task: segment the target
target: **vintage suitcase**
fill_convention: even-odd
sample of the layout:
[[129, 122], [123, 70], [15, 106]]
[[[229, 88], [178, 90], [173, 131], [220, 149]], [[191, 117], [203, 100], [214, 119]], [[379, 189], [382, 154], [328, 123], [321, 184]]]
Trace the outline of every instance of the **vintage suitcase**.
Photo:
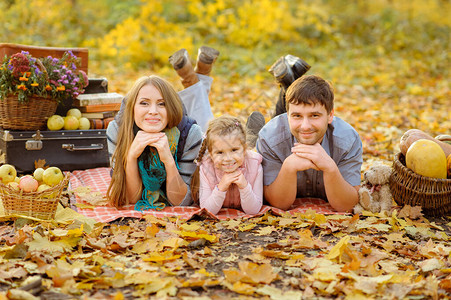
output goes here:
[[108, 80], [105, 78], [88, 78], [89, 82], [87, 87], [85, 89], [84, 94], [106, 93], [108, 92]]
[[35, 161], [45, 158], [46, 166], [56, 166], [65, 171], [80, 170], [99, 167], [105, 167], [109, 166], [109, 161], [105, 129], [91, 130], [70, 130], [48, 131], [11, 131], [0, 129], [0, 163], [7, 163], [15, 166], [18, 173], [29, 173], [34, 171], [35, 167]]
[[28, 45], [7, 43], [0, 43], [0, 62], [2, 62], [5, 56], [5, 55], [10, 56], [16, 53], [23, 51], [28, 51], [33, 57], [40, 58], [49, 56], [49, 55], [55, 58], [61, 58], [66, 51], [70, 51], [79, 58], [80, 58], [81, 62], [80, 69], [84, 71], [88, 75], [88, 68], [89, 52], [88, 48], [72, 48], [52, 47], [48, 47]]

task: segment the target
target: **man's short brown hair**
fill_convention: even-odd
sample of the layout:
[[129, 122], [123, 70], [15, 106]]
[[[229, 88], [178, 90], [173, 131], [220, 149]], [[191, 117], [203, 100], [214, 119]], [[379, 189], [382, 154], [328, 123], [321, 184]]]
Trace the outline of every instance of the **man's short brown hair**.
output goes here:
[[299, 78], [292, 83], [287, 90], [286, 95], [286, 110], [288, 113], [289, 104], [293, 104], [296, 105], [300, 104], [313, 105], [318, 103], [322, 105], [326, 108], [327, 113], [329, 113], [333, 110], [334, 104], [334, 95], [333, 88], [330, 83], [318, 76], [312, 75], [307, 76], [303, 76]]

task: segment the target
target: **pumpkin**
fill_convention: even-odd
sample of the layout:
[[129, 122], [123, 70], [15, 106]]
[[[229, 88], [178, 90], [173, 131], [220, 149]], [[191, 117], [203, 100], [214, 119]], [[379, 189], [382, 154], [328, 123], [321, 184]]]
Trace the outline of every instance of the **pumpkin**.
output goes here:
[[451, 153], [451, 144], [449, 144], [434, 138], [426, 133], [418, 129], [411, 129], [407, 131], [406, 131], [401, 138], [400, 143], [400, 149], [401, 153], [405, 156], [410, 146], [415, 142], [420, 139], [425, 139], [430, 140], [436, 143], [441, 147], [444, 152], [446, 157], [450, 155]]
[[431, 140], [427, 139], [419, 139], [412, 144], [407, 151], [406, 156], [406, 166], [410, 169], [417, 174], [428, 177], [444, 179], [448, 178], [447, 177], [447, 158], [444, 152], [440, 146], [435, 142]]

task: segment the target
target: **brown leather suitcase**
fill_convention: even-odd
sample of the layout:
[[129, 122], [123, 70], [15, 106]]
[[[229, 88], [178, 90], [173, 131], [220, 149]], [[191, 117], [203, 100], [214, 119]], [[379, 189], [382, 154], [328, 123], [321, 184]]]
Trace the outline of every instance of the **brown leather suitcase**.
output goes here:
[[35, 161], [44, 159], [47, 166], [56, 166], [64, 171], [81, 170], [99, 167], [109, 167], [109, 162], [106, 133], [106, 129], [88, 130], [28, 131], [12, 131], [0, 129], [0, 163], [7, 163], [15, 166], [18, 173], [29, 173], [34, 171], [35, 167]]
[[88, 74], [88, 68], [89, 52], [87, 48], [70, 48], [52, 47], [48, 47], [25, 45], [20, 44], [4, 43], [0, 43], [0, 63], [3, 62], [5, 55], [10, 56], [16, 53], [23, 51], [28, 51], [33, 57], [40, 58], [49, 56], [49, 55], [55, 58], [61, 58], [66, 51], [72, 51], [72, 53], [81, 59], [81, 65], [79, 68]]

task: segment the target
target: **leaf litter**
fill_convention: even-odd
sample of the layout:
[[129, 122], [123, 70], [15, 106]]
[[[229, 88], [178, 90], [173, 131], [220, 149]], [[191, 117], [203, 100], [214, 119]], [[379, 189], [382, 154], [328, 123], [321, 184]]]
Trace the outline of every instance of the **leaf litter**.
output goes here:
[[[61, 224], [34, 221], [21, 223], [20, 219], [3, 221], [0, 226], [0, 299], [28, 299], [52, 297], [115, 299], [182, 299], [192, 297], [199, 299], [250, 299], [254, 298], [275, 299], [308, 299], [312, 298], [331, 299], [341, 298], [352, 299], [377, 298], [444, 299], [451, 291], [451, 251], [449, 218], [426, 219], [416, 207], [407, 207], [391, 214], [337, 215], [320, 215], [313, 212], [278, 215], [269, 212], [262, 216], [247, 219], [218, 221], [208, 220], [186, 221], [171, 217], [160, 219], [153, 217], [138, 219], [125, 218], [108, 224], [96, 223], [91, 230], [86, 230], [83, 221]], [[31, 286], [28, 278], [35, 280]]]

